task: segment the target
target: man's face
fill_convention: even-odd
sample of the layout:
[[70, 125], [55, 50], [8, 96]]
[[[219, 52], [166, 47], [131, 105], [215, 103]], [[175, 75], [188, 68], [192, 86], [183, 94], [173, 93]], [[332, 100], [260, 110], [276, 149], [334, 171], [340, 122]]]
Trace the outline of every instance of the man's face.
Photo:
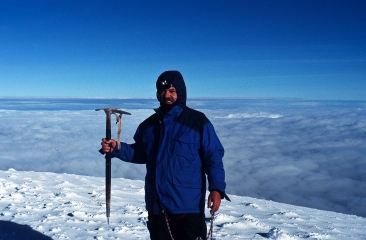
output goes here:
[[157, 93], [157, 97], [161, 103], [161, 104], [169, 106], [175, 103], [177, 99], [177, 93], [175, 88], [171, 83], [171, 86], [167, 89], [165, 89]]

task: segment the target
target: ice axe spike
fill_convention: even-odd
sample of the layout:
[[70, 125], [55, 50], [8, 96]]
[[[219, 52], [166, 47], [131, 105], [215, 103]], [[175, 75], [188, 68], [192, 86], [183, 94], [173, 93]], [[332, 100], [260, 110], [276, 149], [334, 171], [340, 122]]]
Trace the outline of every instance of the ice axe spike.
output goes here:
[[[111, 154], [112, 153], [108, 152], [105, 157], [106, 161], [106, 172], [105, 176], [106, 180], [106, 211], [107, 221], [109, 225], [110, 209], [111, 189]], [[106, 140], [110, 140], [111, 138], [111, 114], [119, 113], [121, 117], [124, 114], [128, 115], [132, 115], [129, 113], [121, 110], [117, 108], [102, 108], [100, 109], [96, 109], [96, 111], [103, 110], [106, 114]], [[98, 150], [103, 154], [102, 150]]]

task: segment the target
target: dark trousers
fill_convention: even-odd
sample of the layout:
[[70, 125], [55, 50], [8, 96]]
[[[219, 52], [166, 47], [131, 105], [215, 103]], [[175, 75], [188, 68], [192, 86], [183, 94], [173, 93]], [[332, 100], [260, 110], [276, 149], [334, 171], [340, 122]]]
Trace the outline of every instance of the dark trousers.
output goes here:
[[[205, 214], [188, 214], [184, 215], [178, 215], [168, 216], [170, 230], [173, 236], [174, 240], [191, 240], [202, 239], [206, 239], [207, 229], [205, 218]], [[147, 227], [150, 233], [150, 240], [171, 240], [166, 221], [164, 215], [157, 215], [149, 214], [148, 218]]]

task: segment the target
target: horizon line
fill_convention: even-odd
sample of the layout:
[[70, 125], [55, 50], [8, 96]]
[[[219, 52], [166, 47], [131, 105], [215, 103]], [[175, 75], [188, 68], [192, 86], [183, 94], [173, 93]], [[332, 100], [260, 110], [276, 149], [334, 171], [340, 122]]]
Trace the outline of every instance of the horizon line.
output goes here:
[[[231, 97], [219, 96], [209, 97], [205, 96], [203, 97], [193, 97], [187, 98], [187, 101], [194, 100], [201, 100], [199, 99], [208, 100], [216, 100], [220, 99], [225, 100], [236, 100], [234, 99], [241, 100], [290, 100], [313, 101], [362, 101], [360, 102], [366, 101], [366, 99], [361, 100], [359, 99], [308, 99], [292, 97]], [[97, 97], [67, 96], [0, 96], [0, 99], [132, 99], [149, 100], [153, 100], [157, 98], [153, 97]]]

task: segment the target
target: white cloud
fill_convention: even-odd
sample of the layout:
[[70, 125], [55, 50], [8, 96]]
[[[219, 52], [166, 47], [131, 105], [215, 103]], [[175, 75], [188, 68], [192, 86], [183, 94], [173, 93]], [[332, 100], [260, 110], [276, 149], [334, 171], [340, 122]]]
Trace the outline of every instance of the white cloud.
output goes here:
[[221, 117], [216, 117], [219, 118], [277, 118], [284, 117], [280, 114], [271, 114], [263, 112], [258, 112], [260, 113], [240, 113], [228, 114], [227, 116]]
[[[315, 102], [259, 100], [225, 100], [221, 101], [203, 100], [189, 103], [191, 107], [201, 109], [212, 122], [226, 150], [224, 160], [227, 177], [227, 193], [267, 199], [321, 209], [366, 216], [366, 174], [364, 166], [366, 151], [366, 113], [365, 102], [354, 107], [345, 102]], [[101, 138], [105, 136], [105, 112], [94, 112], [95, 106], [86, 104], [83, 109], [88, 108], [92, 110], [57, 110], [53, 111], [41, 110], [26, 111], [16, 110], [0, 110], [0, 167], [3, 171], [8, 169], [71, 173], [96, 176], [104, 176], [104, 157], [98, 152]], [[147, 109], [143, 102], [139, 102], [134, 109], [128, 109], [132, 116], [123, 116], [123, 125], [121, 140], [130, 143], [138, 124], [153, 113], [153, 109]], [[145, 166], [130, 164], [114, 159], [112, 163], [112, 176], [144, 180]], [[112, 123], [112, 137], [116, 136], [117, 126]], [[145, 100], [150, 105], [152, 100]]]

